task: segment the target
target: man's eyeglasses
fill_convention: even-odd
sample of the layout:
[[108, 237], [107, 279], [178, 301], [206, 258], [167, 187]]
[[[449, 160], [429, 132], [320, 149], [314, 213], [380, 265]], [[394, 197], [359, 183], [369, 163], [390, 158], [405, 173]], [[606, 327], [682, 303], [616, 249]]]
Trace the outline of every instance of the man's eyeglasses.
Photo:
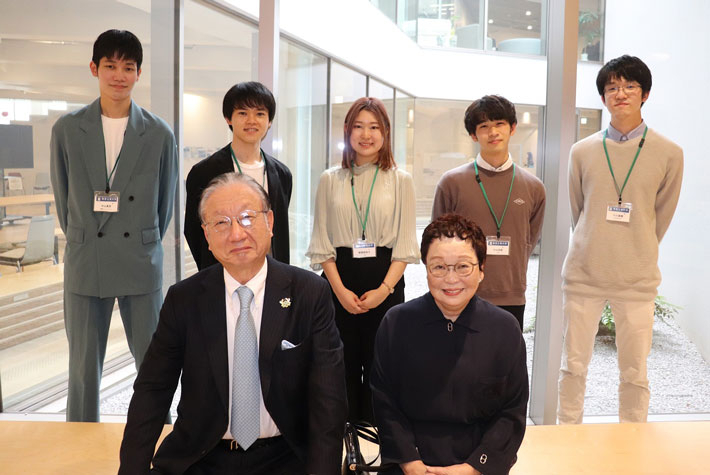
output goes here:
[[641, 91], [641, 86], [638, 84], [629, 83], [631, 84], [617, 85], [608, 86], [604, 90], [604, 94], [608, 96], [612, 96], [616, 95], [619, 91], [623, 89], [624, 93], [627, 95], [632, 95]]
[[233, 222], [236, 221], [243, 229], [251, 229], [258, 214], [267, 213], [268, 210], [259, 211], [249, 210], [245, 210], [238, 215], [233, 217], [225, 216], [217, 216], [212, 221], [205, 223], [209, 229], [218, 234], [225, 234], [231, 231]]
[[479, 263], [474, 263], [465, 261], [461, 261], [453, 265], [449, 265], [441, 263], [428, 264], [427, 269], [432, 276], [437, 277], [445, 277], [448, 273], [450, 268], [453, 269], [456, 274], [461, 277], [466, 277], [473, 273], [475, 267], [479, 265]]

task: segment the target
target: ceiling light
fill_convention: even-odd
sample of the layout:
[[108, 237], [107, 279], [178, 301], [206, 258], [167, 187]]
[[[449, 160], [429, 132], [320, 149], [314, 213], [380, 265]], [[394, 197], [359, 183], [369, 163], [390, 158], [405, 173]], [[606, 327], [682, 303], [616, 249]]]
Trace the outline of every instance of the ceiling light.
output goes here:
[[580, 122], [582, 125], [586, 125], [587, 123], [587, 118], [585, 117], [581, 117]]
[[526, 17], [527, 16], [531, 16], [532, 14], [532, 12], [528, 10], [528, 11], [525, 12]]
[[488, 22], [489, 24], [493, 24], [494, 22], [494, 20], [493, 19], [489, 19]]
[[527, 124], [531, 123], [530, 122], [531, 116], [530, 112], [527, 111], [523, 113], [522, 122], [522, 123]]
[[532, 25], [528, 25], [527, 28], [527, 30], [532, 30], [533, 28], [533, 26]]

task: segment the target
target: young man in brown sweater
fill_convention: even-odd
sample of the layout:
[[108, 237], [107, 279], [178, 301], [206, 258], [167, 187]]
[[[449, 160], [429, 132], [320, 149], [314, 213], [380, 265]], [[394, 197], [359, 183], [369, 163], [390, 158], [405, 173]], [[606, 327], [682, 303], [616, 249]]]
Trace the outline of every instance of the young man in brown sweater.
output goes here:
[[481, 283], [476, 294], [513, 314], [517, 319], [522, 330], [525, 305], [526, 276], [528, 260], [539, 238], [543, 222], [545, 202], [545, 188], [538, 178], [514, 164], [508, 149], [510, 139], [515, 132], [517, 122], [514, 104], [502, 97], [493, 95], [476, 100], [466, 110], [464, 124], [473, 141], [479, 144], [480, 152], [474, 161], [455, 168], [444, 174], [437, 186], [432, 213], [432, 220], [446, 213], [456, 213], [474, 221], [486, 233], [487, 245], [487, 257], [485, 267], [485, 278]]

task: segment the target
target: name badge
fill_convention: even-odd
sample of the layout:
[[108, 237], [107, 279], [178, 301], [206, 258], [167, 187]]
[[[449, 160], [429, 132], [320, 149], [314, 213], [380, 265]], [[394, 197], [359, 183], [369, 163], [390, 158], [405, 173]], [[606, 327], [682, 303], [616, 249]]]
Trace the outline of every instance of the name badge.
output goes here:
[[486, 236], [487, 249], [486, 254], [489, 255], [495, 255], [508, 256], [510, 252], [510, 248], [511, 238], [508, 236], [502, 236], [499, 238], [496, 236]]
[[94, 191], [94, 201], [93, 212], [104, 212], [115, 213], [119, 211], [120, 192], [110, 192]]
[[630, 222], [630, 216], [632, 208], [632, 203], [624, 203], [620, 204], [617, 202], [609, 202], [607, 205], [606, 220], [616, 222]]
[[357, 240], [353, 245], [353, 258], [367, 258], [376, 257], [376, 247], [374, 242], [370, 242], [363, 240]]

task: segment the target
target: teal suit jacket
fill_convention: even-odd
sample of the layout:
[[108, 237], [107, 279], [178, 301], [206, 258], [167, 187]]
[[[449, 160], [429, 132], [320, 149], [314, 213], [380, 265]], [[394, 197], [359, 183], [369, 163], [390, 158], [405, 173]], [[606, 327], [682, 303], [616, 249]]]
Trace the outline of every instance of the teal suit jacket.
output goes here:
[[132, 102], [123, 143], [111, 190], [120, 192], [119, 211], [115, 213], [93, 212], [94, 191], [104, 191], [106, 186], [106, 163], [100, 103], [98, 99], [90, 105], [61, 117], [52, 128], [50, 151], [51, 178], [59, 223], [66, 236], [64, 279], [65, 290], [82, 295], [104, 297], [147, 294], [162, 287], [162, 268], [163, 252], [161, 240], [167, 229], [172, 214], [178, 170], [178, 157], [174, 135], [166, 122]]

